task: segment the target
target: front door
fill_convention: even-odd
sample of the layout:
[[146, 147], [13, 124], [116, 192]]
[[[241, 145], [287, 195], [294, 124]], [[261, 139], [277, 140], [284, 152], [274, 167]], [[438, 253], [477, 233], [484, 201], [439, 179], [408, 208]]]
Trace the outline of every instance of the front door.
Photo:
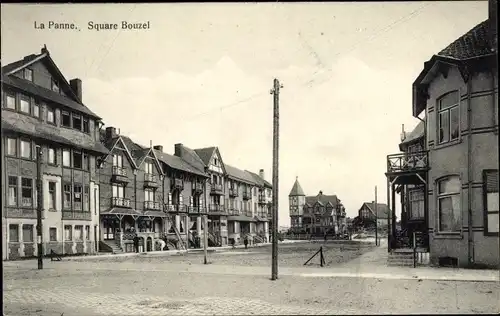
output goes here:
[[115, 232], [117, 228], [117, 225], [115, 225], [115, 221], [113, 220], [109, 220], [105, 219], [103, 223], [104, 233], [104, 240], [114, 240], [115, 238]]

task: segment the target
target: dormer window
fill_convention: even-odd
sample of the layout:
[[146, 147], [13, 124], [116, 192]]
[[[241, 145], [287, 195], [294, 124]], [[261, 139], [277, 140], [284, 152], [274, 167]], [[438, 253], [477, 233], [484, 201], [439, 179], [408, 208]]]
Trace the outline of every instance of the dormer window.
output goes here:
[[24, 79], [31, 81], [33, 81], [33, 73], [32, 69], [26, 68], [24, 70]]
[[58, 83], [53, 79], [52, 78], [51, 87], [52, 91], [57, 92], [58, 92], [59, 94], [60, 90]]

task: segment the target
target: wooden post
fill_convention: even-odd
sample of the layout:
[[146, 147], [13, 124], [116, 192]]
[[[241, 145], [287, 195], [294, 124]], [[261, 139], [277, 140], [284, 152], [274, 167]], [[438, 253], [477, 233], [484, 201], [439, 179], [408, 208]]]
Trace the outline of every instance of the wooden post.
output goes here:
[[320, 266], [323, 267], [324, 259], [323, 254], [323, 250], [321, 246], [320, 249]]
[[42, 168], [42, 156], [43, 152], [40, 146], [36, 146], [37, 154], [37, 179], [36, 183], [37, 191], [37, 235], [38, 257], [38, 269], [43, 269], [43, 238], [42, 240], [43, 232], [42, 224], [43, 202], [43, 191]]
[[377, 194], [377, 186], [375, 186], [375, 202], [374, 200], [375, 206], [374, 205], [375, 211], [375, 236], [376, 240], [375, 245], [378, 246], [378, 211]]
[[[391, 219], [390, 214], [395, 210], [390, 210], [387, 214], [387, 236], [388, 242], [387, 246], [388, 248], [388, 252], [390, 252], [391, 248]], [[390, 181], [388, 176], [387, 181], [387, 205], [390, 209], [391, 206], [390, 201]]]
[[203, 230], [204, 248], [204, 264], [207, 264], [207, 248], [208, 240], [207, 236], [208, 222], [208, 216], [206, 215], [203, 216], [204, 225]]

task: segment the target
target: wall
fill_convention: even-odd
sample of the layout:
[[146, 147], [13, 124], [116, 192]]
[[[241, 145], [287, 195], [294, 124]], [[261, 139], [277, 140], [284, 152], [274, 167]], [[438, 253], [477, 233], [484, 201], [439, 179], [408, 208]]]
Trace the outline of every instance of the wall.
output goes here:
[[[457, 68], [453, 67], [449, 71], [447, 79], [440, 75], [430, 84], [429, 93], [430, 97], [427, 103], [428, 135], [429, 160], [431, 168], [429, 172], [429, 220], [431, 261], [437, 264], [439, 257], [456, 257], [462, 267], [468, 264], [468, 201], [469, 197], [468, 182], [472, 185], [471, 199], [472, 209], [472, 223], [475, 263], [493, 266], [499, 265], [498, 243], [499, 237], [484, 236], [484, 220], [482, 190], [482, 170], [487, 169], [498, 169], [498, 123], [494, 121], [498, 110], [498, 103], [493, 101], [492, 81], [493, 77], [485, 73], [476, 74], [472, 77], [471, 104], [471, 122], [467, 117], [467, 85], [461, 77]], [[437, 192], [436, 181], [442, 177], [453, 174], [460, 175], [462, 187], [460, 199], [461, 203], [462, 229], [458, 234], [447, 234], [438, 232]], [[461, 134], [458, 141], [448, 146], [437, 146], [437, 100], [441, 95], [460, 88], [461, 99], [460, 106], [460, 128]], [[468, 165], [468, 144], [469, 138], [468, 129], [469, 123], [472, 130], [470, 137], [471, 159]], [[471, 176], [469, 180], [468, 168], [471, 168]], [[497, 132], [492, 132], [495, 125]]]

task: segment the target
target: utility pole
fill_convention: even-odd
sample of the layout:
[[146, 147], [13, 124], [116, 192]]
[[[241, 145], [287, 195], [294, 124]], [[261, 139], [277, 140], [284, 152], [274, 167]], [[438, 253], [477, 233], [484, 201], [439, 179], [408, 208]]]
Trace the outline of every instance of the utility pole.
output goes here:
[[375, 186], [375, 207], [374, 205], [375, 213], [375, 235], [376, 241], [375, 245], [378, 246], [378, 211], [377, 194], [377, 186]]
[[42, 168], [42, 156], [43, 152], [42, 151], [41, 146], [36, 146], [37, 154], [37, 181], [36, 185], [37, 189], [37, 235], [38, 257], [38, 269], [43, 269], [43, 252], [42, 233], [43, 229], [42, 228], [43, 196]]
[[279, 167], [279, 90], [284, 87], [280, 84], [278, 79], [274, 79], [274, 86], [270, 93], [274, 95], [273, 127], [273, 164], [272, 177], [273, 175], [272, 184], [273, 188], [272, 189], [273, 193], [272, 200], [272, 263], [272, 273], [271, 280], [277, 280], [278, 276], [278, 216], [279, 172], [278, 173]]
[[208, 240], [207, 236], [208, 222], [208, 217], [207, 215], [203, 215], [203, 230], [204, 256], [204, 264], [206, 264], [208, 263], [207, 258], [207, 248]]

